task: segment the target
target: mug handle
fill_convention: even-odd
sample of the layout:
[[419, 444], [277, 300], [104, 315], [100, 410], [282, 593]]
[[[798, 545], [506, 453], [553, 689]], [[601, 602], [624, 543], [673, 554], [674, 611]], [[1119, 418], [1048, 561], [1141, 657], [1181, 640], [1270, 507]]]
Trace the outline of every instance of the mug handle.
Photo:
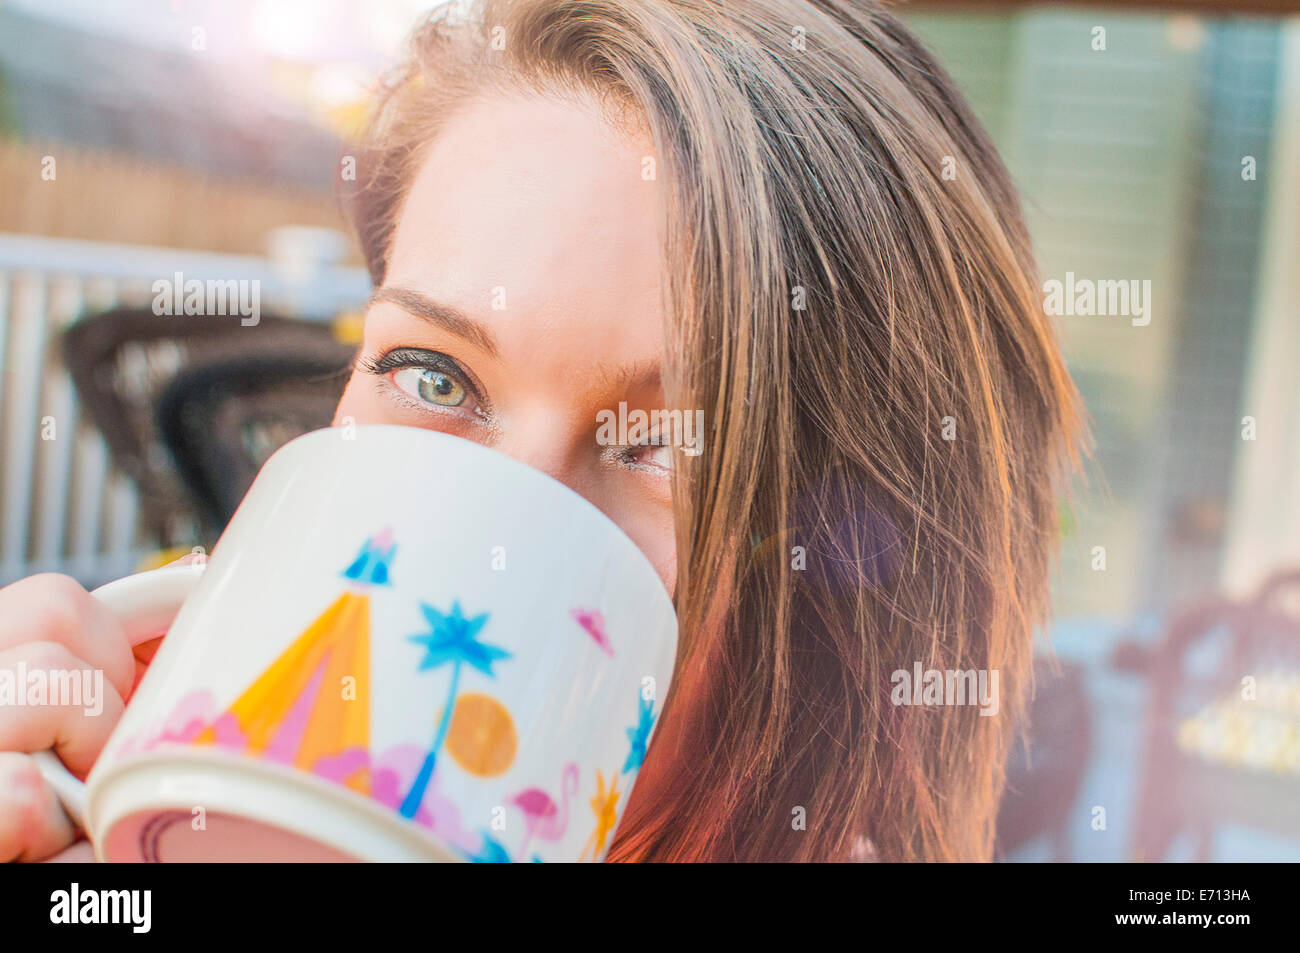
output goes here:
[[[181, 606], [202, 575], [206, 560], [202, 560], [186, 565], [170, 566], [131, 575], [106, 584], [92, 591], [91, 595], [104, 605], [119, 621], [133, 647], [153, 638], [170, 627]], [[31, 754], [43, 777], [57, 796], [65, 811], [80, 830], [85, 830], [85, 785], [68, 770], [53, 751], [46, 750]]]

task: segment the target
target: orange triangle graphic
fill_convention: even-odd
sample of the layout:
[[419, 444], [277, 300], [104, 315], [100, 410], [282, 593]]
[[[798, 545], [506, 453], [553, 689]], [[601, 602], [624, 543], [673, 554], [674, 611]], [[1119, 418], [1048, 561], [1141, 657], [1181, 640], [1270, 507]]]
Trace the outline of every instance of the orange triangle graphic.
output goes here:
[[[292, 763], [311, 772], [319, 759], [354, 749], [369, 750], [369, 597], [345, 592], [311, 624], [229, 708], [247, 739], [247, 750], [254, 753], [266, 752], [297, 705], [306, 701], [302, 696], [324, 667]], [[347, 786], [368, 794], [365, 772], [359, 772], [347, 780]], [[212, 744], [217, 738], [211, 725], [195, 740], [195, 744]]]

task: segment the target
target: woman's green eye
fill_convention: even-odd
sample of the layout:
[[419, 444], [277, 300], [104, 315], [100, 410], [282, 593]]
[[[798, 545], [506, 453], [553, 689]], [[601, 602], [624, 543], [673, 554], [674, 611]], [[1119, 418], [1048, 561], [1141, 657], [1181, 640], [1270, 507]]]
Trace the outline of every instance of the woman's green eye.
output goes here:
[[468, 392], [464, 384], [454, 376], [444, 371], [430, 368], [406, 368], [395, 373], [392, 380], [399, 388], [428, 403], [449, 407], [459, 406], [464, 402]]

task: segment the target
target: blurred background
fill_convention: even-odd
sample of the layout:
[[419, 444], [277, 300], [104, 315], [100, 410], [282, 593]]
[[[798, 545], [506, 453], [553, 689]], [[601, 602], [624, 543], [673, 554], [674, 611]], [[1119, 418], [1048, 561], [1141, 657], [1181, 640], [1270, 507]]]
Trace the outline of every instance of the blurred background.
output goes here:
[[[1070, 367], [1090, 410], [1097, 444], [1089, 475], [1061, 516], [1065, 534], [1052, 630], [1044, 633], [1030, 744], [1015, 754], [1000, 820], [998, 854], [1003, 860], [1300, 860], [1300, 177], [1300, 4], [1281, 0], [1181, 3], [908, 3], [895, 5], [955, 77], [995, 139], [1020, 187], [1044, 279], [1151, 281], [1149, 324], [1114, 315], [1058, 317]], [[0, 585], [37, 571], [69, 572], [89, 587], [213, 543], [261, 462], [288, 438], [327, 423], [343, 382], [369, 285], [334, 195], [347, 166], [340, 139], [358, 119], [366, 90], [428, 0], [0, 0]], [[262, 314], [254, 334], [227, 317], [201, 313], [177, 322], [152, 311], [157, 280], [258, 282]]]

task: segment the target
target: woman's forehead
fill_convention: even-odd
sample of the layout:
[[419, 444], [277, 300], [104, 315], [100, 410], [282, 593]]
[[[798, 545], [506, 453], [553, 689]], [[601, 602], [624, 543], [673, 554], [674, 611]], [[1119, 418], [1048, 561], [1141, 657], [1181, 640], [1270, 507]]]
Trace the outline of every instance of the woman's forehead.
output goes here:
[[470, 104], [451, 117], [429, 149], [414, 178], [394, 234], [385, 284], [418, 291], [481, 320], [509, 345], [512, 338], [536, 347], [577, 336], [585, 353], [617, 354], [621, 360], [639, 361], [662, 352], [661, 228], [659, 184], [642, 176], [643, 158], [650, 146], [614, 134], [594, 107], [572, 102], [530, 98]]
[[467, 257], [476, 253], [505, 267], [533, 264], [551, 268], [583, 265], [568, 260], [572, 252], [583, 252], [592, 264], [618, 264], [622, 270], [654, 271], [658, 258], [660, 214], [659, 182], [643, 177], [643, 158], [649, 154], [650, 144], [617, 137], [594, 109], [583, 104], [533, 98], [468, 104], [453, 115], [432, 142], [414, 176], [395, 234], [394, 259], [413, 244], [430, 245]]

